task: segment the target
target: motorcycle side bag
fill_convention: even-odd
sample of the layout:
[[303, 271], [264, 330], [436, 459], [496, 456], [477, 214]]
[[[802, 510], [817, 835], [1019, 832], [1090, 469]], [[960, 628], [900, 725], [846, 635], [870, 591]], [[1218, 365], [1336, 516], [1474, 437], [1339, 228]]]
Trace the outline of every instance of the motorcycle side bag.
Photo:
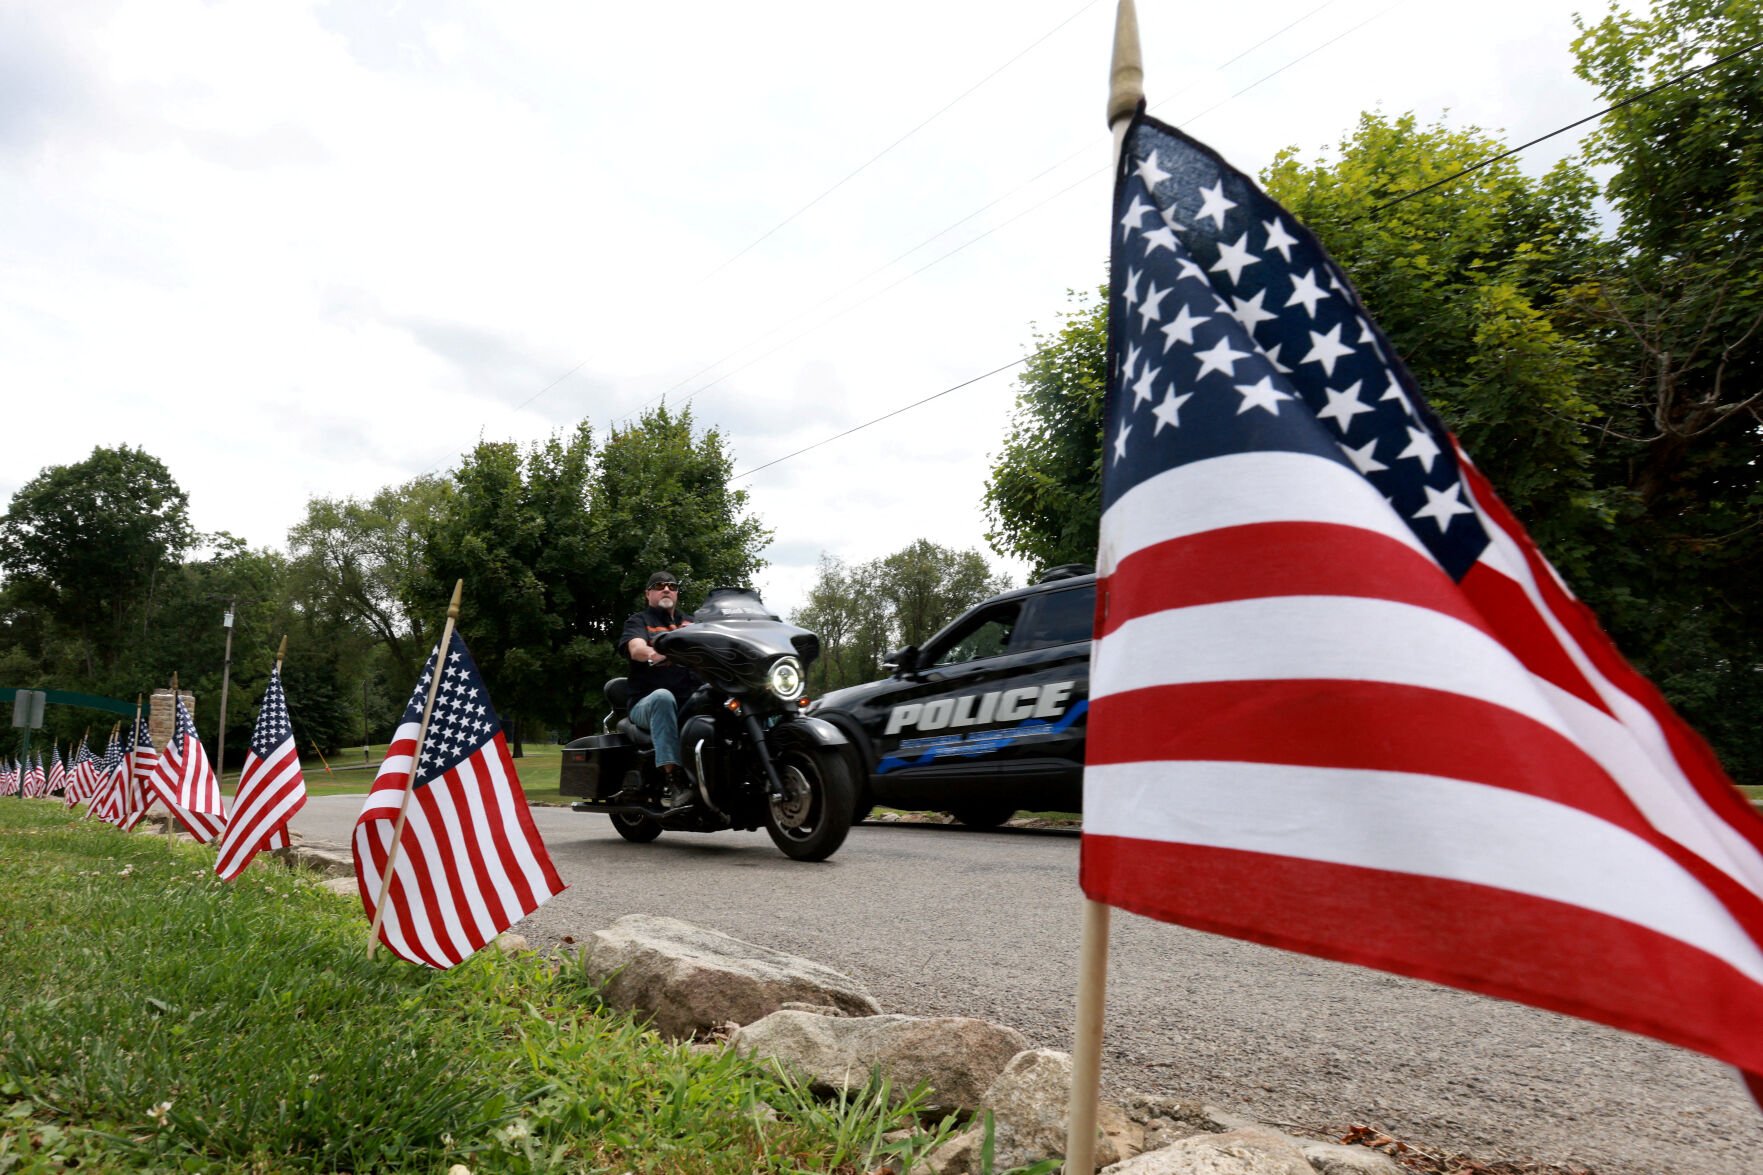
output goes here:
[[637, 750], [624, 736], [617, 734], [604, 734], [577, 739], [567, 744], [563, 751], [559, 779], [560, 794], [587, 800], [605, 800], [620, 791], [625, 773], [637, 765]]

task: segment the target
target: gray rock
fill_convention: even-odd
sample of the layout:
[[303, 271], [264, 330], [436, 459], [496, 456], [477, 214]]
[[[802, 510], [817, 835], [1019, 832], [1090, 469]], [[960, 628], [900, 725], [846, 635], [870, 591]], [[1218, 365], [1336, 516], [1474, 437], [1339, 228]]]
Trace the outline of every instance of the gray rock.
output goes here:
[[[1066, 1154], [1069, 1128], [1069, 1103], [1074, 1065], [1069, 1054], [1046, 1048], [1017, 1053], [983, 1096], [983, 1105], [993, 1113], [994, 1170], [1007, 1170]], [[1114, 1163], [1138, 1153], [1143, 1147], [1145, 1132], [1121, 1107], [1102, 1102], [1098, 1107], [1095, 1161], [1099, 1166]], [[980, 1169], [979, 1159], [984, 1137], [984, 1121], [976, 1122], [931, 1155], [926, 1162], [939, 1175], [975, 1175]]]
[[321, 887], [333, 893], [347, 897], [359, 897], [359, 888], [356, 878], [352, 875], [348, 877], [330, 877], [321, 882]]
[[1403, 1175], [1403, 1168], [1389, 1155], [1361, 1146], [1351, 1146], [1327, 1143], [1307, 1143], [1301, 1147], [1301, 1152], [1318, 1175]]
[[327, 846], [295, 844], [274, 852], [274, 857], [291, 867], [308, 871], [327, 878], [349, 878], [353, 882], [355, 875], [353, 857], [350, 851]]
[[926, 1109], [932, 1113], [970, 1111], [982, 1104], [982, 1097], [1010, 1060], [1029, 1043], [1015, 1030], [974, 1018], [889, 1015], [837, 1018], [796, 1011], [780, 1011], [737, 1030], [730, 1044], [742, 1052], [779, 1060], [808, 1076], [819, 1090], [836, 1091], [864, 1085], [873, 1067], [890, 1080], [896, 1093], [903, 1095], [922, 1082], [932, 1090]]
[[1104, 1169], [1104, 1175], [1316, 1175], [1300, 1150], [1277, 1131], [1253, 1127], [1214, 1134], [1199, 1134], [1154, 1151], [1149, 1151]]
[[729, 1022], [748, 1025], [769, 1015], [788, 1002], [831, 1005], [850, 1015], [872, 1015], [881, 1009], [858, 981], [817, 963], [757, 945], [675, 919], [646, 915], [628, 915], [592, 935], [580, 956], [587, 975], [603, 985], [603, 996], [610, 1005], [648, 1016], [657, 1032], [678, 1040]]

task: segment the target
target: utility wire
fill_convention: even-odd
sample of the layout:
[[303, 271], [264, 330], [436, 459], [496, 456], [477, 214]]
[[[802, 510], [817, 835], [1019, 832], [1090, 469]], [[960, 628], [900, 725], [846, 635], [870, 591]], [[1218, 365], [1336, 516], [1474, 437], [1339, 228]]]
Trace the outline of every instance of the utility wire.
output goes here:
[[974, 84], [839, 180], [705, 275], [703, 281], [716, 275], [803, 214], [963, 100], [972, 94], [1092, 7], [1099, 0], [1088, 0], [1077, 11]]
[[1763, 46], [1763, 40], [1759, 40], [1706, 64], [1678, 75], [1565, 126], [1471, 165], [1425, 186], [1390, 200], [1371, 209], [1370, 215], [1375, 215], [1387, 209], [1496, 162], [1646, 97]]
[[912, 403], [860, 424], [751, 469], [730, 475], [732, 480], [748, 476], [886, 420], [960, 389], [1027, 362], [1029, 357], [1025, 356], [1011, 362], [957, 384]]

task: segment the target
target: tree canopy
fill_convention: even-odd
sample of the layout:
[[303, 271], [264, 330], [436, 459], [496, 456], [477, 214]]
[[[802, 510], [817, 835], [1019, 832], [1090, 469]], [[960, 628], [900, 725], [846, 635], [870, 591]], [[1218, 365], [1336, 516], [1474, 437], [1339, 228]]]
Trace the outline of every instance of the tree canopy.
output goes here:
[[811, 687], [821, 693], [877, 678], [882, 672], [882, 658], [904, 645], [921, 643], [970, 606], [1011, 586], [1007, 576], [993, 572], [980, 552], [971, 549], [959, 551], [921, 539], [889, 555], [854, 566], [823, 554], [818, 575], [805, 604], [791, 615], [792, 622], [817, 633], [822, 642], [822, 656], [810, 670]]
[[161, 461], [145, 451], [125, 446], [95, 449], [85, 461], [45, 469], [16, 492], [0, 525], [0, 563], [14, 607], [37, 612], [38, 655], [54, 664], [75, 664], [86, 674], [114, 668], [129, 638], [150, 627], [156, 587], [196, 540], [188, 519], [188, 498]]

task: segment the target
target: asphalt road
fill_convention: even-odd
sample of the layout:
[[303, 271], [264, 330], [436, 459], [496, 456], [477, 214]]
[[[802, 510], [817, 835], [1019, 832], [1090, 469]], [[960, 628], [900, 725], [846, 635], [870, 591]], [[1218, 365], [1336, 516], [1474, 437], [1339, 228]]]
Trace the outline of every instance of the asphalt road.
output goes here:
[[[1209, 1102], [1318, 1137], [1364, 1122], [1415, 1145], [1489, 1161], [1519, 1157], [1583, 1167], [1603, 1175], [1763, 1175], [1763, 1118], [1728, 1068], [1693, 1053], [1550, 1013], [1114, 913], [1103, 1073], [1110, 1094], [1138, 1091]], [[897, 824], [859, 826], [833, 860], [813, 866], [788, 861], [762, 833], [666, 834], [646, 847], [622, 842], [604, 818], [541, 807], [534, 815], [569, 889], [518, 928], [538, 947], [588, 935], [626, 913], [671, 915], [835, 967], [863, 981], [888, 1012], [976, 1016], [1015, 1026], [1038, 1045], [1070, 1049], [1082, 902], [1076, 882], [1078, 838], [1072, 833]], [[294, 826], [310, 840], [346, 845], [360, 797], [312, 798]]]

